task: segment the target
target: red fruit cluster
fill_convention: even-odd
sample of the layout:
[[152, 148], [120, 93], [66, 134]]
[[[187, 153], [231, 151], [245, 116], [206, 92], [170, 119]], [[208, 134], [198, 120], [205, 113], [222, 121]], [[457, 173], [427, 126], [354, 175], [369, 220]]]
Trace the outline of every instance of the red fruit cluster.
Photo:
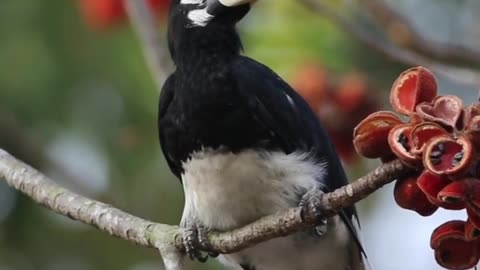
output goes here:
[[353, 130], [358, 123], [372, 112], [380, 108], [380, 104], [366, 78], [359, 74], [355, 73], [348, 74], [338, 78], [328, 72], [323, 68], [316, 64], [306, 64], [298, 69], [292, 81], [292, 85], [296, 90], [307, 102], [311, 108], [322, 122], [334, 144], [341, 159], [345, 162], [350, 163], [356, 161], [358, 156], [356, 154], [351, 137]]
[[466, 209], [468, 220], [447, 222], [435, 230], [432, 236], [431, 246], [435, 251], [435, 258], [441, 266], [451, 269], [467, 269], [476, 265], [480, 258], [480, 180], [479, 159], [476, 154], [480, 149], [480, 103], [464, 107], [460, 98], [451, 95], [437, 96], [437, 83], [433, 73], [422, 67], [416, 67], [403, 72], [393, 85], [390, 97], [391, 105], [397, 113], [407, 116], [408, 120], [404, 121], [394, 113], [389, 111], [380, 111], [372, 114], [362, 121], [354, 130], [354, 145], [358, 152], [367, 158], [381, 158], [384, 162], [396, 157], [406, 164], [416, 169], [420, 173], [403, 179], [398, 179], [395, 185], [394, 196], [397, 203], [400, 207], [412, 210], [423, 216], [430, 216], [440, 207], [452, 210]]
[[[77, 0], [79, 8], [84, 19], [89, 26], [95, 29], [99, 29], [101, 30], [108, 29], [114, 26], [122, 23], [126, 21], [127, 16], [124, 4], [124, 0]], [[170, 2], [170, 0], [148, 0], [149, 7], [157, 16], [162, 17], [167, 13]]]

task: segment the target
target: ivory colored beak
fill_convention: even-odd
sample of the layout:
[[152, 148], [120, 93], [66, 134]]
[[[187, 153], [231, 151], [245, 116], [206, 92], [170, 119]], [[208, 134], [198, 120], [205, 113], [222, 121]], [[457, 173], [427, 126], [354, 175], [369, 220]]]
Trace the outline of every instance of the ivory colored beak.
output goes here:
[[249, 3], [252, 4], [258, 0], [219, 0], [220, 3], [225, 6], [231, 7], [240, 5]]

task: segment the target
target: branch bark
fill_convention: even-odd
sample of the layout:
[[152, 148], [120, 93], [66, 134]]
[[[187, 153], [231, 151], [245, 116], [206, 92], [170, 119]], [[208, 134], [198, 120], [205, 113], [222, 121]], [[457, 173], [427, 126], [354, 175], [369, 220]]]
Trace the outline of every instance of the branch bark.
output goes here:
[[[182, 233], [178, 226], [155, 223], [132, 215], [122, 211], [110, 205], [87, 198], [61, 187], [33, 168], [0, 149], [0, 178], [4, 178], [9, 185], [29, 197], [36, 202], [60, 214], [93, 226], [109, 234], [146, 247], [154, 248], [160, 251], [168, 270], [183, 270], [182, 253], [184, 249], [182, 242]], [[214, 249], [220, 253], [232, 253], [276, 237], [285, 236], [315, 226], [312, 213], [304, 213], [305, 220], [301, 220], [301, 208], [291, 208], [289, 210], [264, 217], [248, 225], [230, 232], [211, 232], [209, 238]], [[395, 160], [380, 166], [369, 174], [346, 186], [327, 194], [323, 197], [322, 206], [327, 216], [333, 216], [336, 212], [361, 200], [383, 186], [404, 175], [412, 173], [412, 170], [399, 161]]]
[[138, 37], [144, 53], [145, 58], [158, 89], [160, 91], [171, 69], [170, 60], [168, 52], [165, 44], [162, 44], [158, 30], [156, 26], [155, 19], [151, 11], [150, 11], [146, 0], [124, 0], [127, 12], [132, 26]]
[[480, 52], [462, 46], [451, 44], [432, 41], [422, 36], [403, 15], [393, 9], [383, 0], [359, 0], [360, 5], [366, 9], [369, 14], [373, 17], [377, 24], [390, 39], [398, 45], [402, 47], [439, 61], [465, 67], [480, 66]]

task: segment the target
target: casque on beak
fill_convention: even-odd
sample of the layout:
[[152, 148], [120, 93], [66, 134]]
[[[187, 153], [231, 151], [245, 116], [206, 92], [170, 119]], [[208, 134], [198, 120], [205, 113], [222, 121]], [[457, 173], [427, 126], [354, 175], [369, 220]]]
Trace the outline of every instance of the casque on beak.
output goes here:
[[214, 16], [220, 13], [224, 10], [230, 8], [241, 5], [249, 4], [251, 5], [257, 1], [258, 0], [207, 0], [207, 8], [206, 6], [207, 13]]

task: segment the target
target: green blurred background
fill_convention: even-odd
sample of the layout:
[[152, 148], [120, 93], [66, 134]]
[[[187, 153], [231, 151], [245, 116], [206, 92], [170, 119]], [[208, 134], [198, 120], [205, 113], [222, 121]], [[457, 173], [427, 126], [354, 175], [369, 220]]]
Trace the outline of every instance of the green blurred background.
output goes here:
[[[183, 206], [182, 186], [168, 170], [159, 148], [156, 123], [158, 92], [144, 59], [137, 37], [125, 18], [121, 18], [115, 23], [100, 26], [80, 12], [78, 1], [53, 0], [49, 1], [1, 0], [0, 5], [0, 147], [44, 172], [63, 185], [87, 196], [92, 197], [144, 218], [163, 223], [178, 224]], [[387, 96], [391, 84], [398, 74], [409, 66], [392, 60], [364, 45], [330, 20], [295, 1], [278, 0], [260, 2], [240, 27], [246, 54], [268, 65], [289, 81], [295, 81], [305, 66], [314, 63], [336, 83], [349, 74], [362, 74], [361, 80], [368, 85], [367, 94], [377, 100], [373, 108], [388, 107]], [[120, 269], [139, 270], [161, 269], [161, 260], [155, 252], [109, 236], [89, 227], [51, 213], [0, 183], [0, 270]], [[361, 204], [362, 220], [367, 228], [365, 237], [375, 266], [379, 269], [437, 269], [428, 246], [429, 227], [425, 229], [421, 248], [425, 263], [411, 266], [404, 260], [394, 261], [380, 252], [383, 246], [397, 246], [398, 252], [410, 253], [407, 243], [399, 243], [410, 225], [401, 220], [393, 225], [385, 225], [384, 218], [395, 211], [408, 216], [415, 225], [425, 221], [412, 213], [395, 208], [390, 191], [385, 190]], [[438, 8], [417, 22], [411, 13], [412, 24], [426, 37], [436, 30], [457, 36], [460, 28], [470, 40], [458, 39], [473, 47], [479, 44], [478, 32], [472, 39], [473, 24], [479, 26], [477, 18], [448, 21], [449, 29], [438, 23], [442, 11], [454, 10], [457, 15], [480, 10], [477, 1], [430, 1], [423, 3], [423, 13], [430, 4]], [[374, 33], [378, 32], [351, 1], [332, 1], [332, 8], [356, 24], [360, 24]], [[471, 101], [476, 95], [477, 85], [441, 79], [443, 92], [456, 93]], [[363, 174], [378, 163], [353, 158], [346, 166], [352, 179]], [[392, 7], [402, 11], [417, 10], [412, 0]], [[224, 269], [211, 260], [207, 265], [192, 264], [192, 269]], [[159, 18], [158, 29], [164, 39], [165, 22]], [[437, 34], [432, 39], [439, 42], [451, 39]], [[345, 128], [347, 138], [351, 138], [351, 125]], [[379, 204], [393, 206], [384, 210]]]

